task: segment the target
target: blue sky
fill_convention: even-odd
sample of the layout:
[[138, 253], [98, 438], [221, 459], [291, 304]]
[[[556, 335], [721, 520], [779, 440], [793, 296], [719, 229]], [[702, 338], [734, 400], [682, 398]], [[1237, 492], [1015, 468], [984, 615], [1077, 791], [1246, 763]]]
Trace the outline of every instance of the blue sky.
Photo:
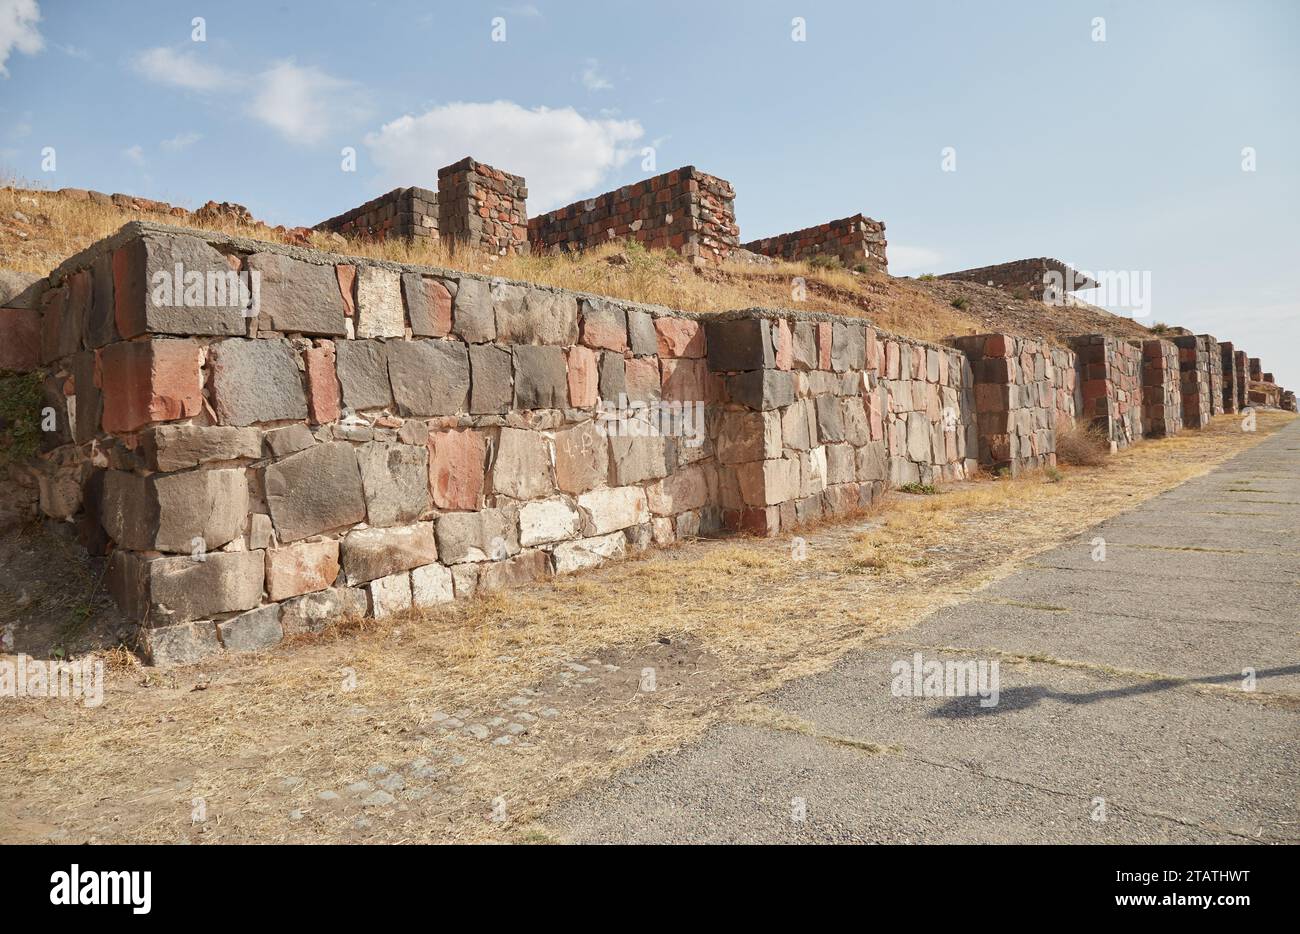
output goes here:
[[[654, 147], [656, 173], [690, 163], [734, 182], [743, 240], [862, 212], [886, 222], [894, 273], [938, 272], [1029, 256], [1056, 255], [1086, 270], [1150, 272], [1151, 319], [1175, 323], [1241, 343], [1291, 385], [1300, 385], [1298, 291], [1291, 279], [1300, 238], [1300, 4], [1292, 2], [817, 2], [245, 3], [0, 0], [0, 168], [44, 186], [124, 191], [195, 207], [210, 198], [238, 201], [270, 223], [312, 224], [398, 185], [436, 186], [436, 168], [468, 154], [528, 177], [532, 214], [644, 177], [642, 149]], [[356, 172], [341, 171], [343, 147], [356, 149]], [[56, 149], [56, 171], [41, 171], [44, 147]], [[193, 42], [193, 17], [203, 17], [207, 41]], [[956, 171], [942, 171], [944, 147], [956, 150]], [[505, 42], [493, 41], [493, 17], [505, 19]], [[1242, 171], [1244, 147], [1255, 150], [1255, 171]], [[805, 22], [806, 41], [792, 41], [795, 16]]]

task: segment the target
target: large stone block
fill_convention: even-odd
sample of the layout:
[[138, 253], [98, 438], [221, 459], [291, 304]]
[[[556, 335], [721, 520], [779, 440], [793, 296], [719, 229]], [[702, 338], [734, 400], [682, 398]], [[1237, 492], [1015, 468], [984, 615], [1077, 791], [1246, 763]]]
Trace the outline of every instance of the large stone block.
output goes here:
[[313, 447], [267, 466], [265, 474], [266, 498], [275, 527], [281, 541], [292, 541], [363, 522], [367, 514], [357, 456], [348, 442], [331, 442]]
[[750, 506], [767, 506], [780, 504], [798, 498], [801, 493], [801, 462], [790, 457], [767, 460], [747, 462], [738, 466], [737, 470], [743, 502]]
[[185, 622], [167, 626], [147, 627], [142, 630], [141, 635], [144, 652], [153, 665], [162, 667], [194, 663], [222, 652], [222, 646], [218, 639], [216, 626], [210, 619], [194, 622]]
[[182, 470], [202, 464], [262, 457], [261, 431], [254, 427], [200, 426], [183, 424], [156, 426], [144, 435], [144, 448], [148, 462], [155, 469], [166, 472]]
[[817, 418], [817, 434], [821, 443], [837, 443], [845, 440], [844, 409], [840, 399], [834, 396], [818, 396], [815, 401], [815, 406]]
[[257, 423], [307, 418], [307, 404], [297, 357], [289, 343], [282, 339], [251, 340], [232, 339], [214, 343], [209, 349], [212, 378], [213, 399], [219, 422], [226, 425], [245, 426]]
[[657, 348], [659, 356], [665, 358], [701, 358], [705, 356], [705, 332], [699, 322], [691, 319], [665, 316], [654, 319], [654, 324], [657, 334]]
[[569, 349], [567, 356], [567, 377], [569, 397], [569, 405], [575, 408], [590, 408], [596, 406], [599, 400], [598, 359], [596, 352], [587, 347], [578, 345]]
[[416, 607], [426, 607], [448, 602], [454, 599], [454, 582], [451, 570], [440, 564], [435, 563], [414, 569], [410, 572], [412, 599], [412, 605]]
[[247, 259], [248, 270], [259, 276], [259, 329], [316, 336], [344, 336], [346, 308], [339, 287], [334, 266], [309, 263], [276, 253], [257, 253]]
[[459, 341], [420, 340], [388, 343], [388, 370], [394, 398], [401, 414], [411, 416], [451, 415], [466, 412], [469, 404], [470, 370], [466, 345]]
[[497, 450], [492, 468], [492, 489], [496, 493], [522, 500], [539, 498], [550, 494], [554, 488], [550, 450], [546, 438], [538, 432], [523, 429], [503, 428], [499, 436]]
[[433, 522], [424, 522], [402, 527], [360, 529], [349, 532], [343, 540], [341, 553], [343, 569], [349, 585], [356, 585], [438, 561], [438, 553]]
[[652, 316], [647, 312], [629, 308], [626, 313], [629, 342], [629, 347], [633, 355], [640, 356], [653, 355], [657, 353], [658, 337]]
[[230, 261], [207, 243], [192, 236], [149, 234], [120, 246], [113, 255], [115, 325], [121, 336], [129, 339], [146, 333], [197, 336], [243, 335], [248, 333], [246, 291]]
[[611, 402], [617, 402], [619, 396], [626, 393], [625, 361], [623, 355], [612, 352], [600, 352], [599, 357], [599, 366], [598, 387], [600, 397]]
[[547, 544], [571, 538], [578, 533], [581, 526], [581, 513], [567, 500], [562, 497], [528, 503], [522, 506], [519, 512], [520, 544], [525, 547]]
[[41, 312], [33, 309], [0, 308], [0, 334], [3, 338], [0, 342], [0, 370], [24, 372], [36, 369], [41, 364]]
[[737, 371], [758, 370], [775, 367], [775, 355], [771, 334], [771, 323], [766, 319], [756, 317], [725, 320], [709, 320], [705, 324], [708, 366], [711, 371]]
[[260, 607], [218, 623], [217, 630], [223, 646], [229, 652], [260, 651], [271, 647], [282, 641], [284, 634], [280, 621], [281, 607], [273, 604]]
[[568, 395], [567, 370], [564, 350], [556, 346], [536, 346], [524, 345], [513, 348], [514, 364], [514, 405], [515, 409], [563, 408], [567, 403]]
[[551, 556], [546, 552], [538, 550], [525, 552], [507, 560], [483, 566], [478, 579], [478, 587], [481, 591], [490, 592], [508, 589], [548, 578], [553, 574]]
[[332, 587], [340, 571], [339, 544], [335, 539], [316, 542], [302, 542], [267, 550], [265, 554], [265, 571], [266, 587], [270, 599], [277, 602], [308, 593]]
[[573, 296], [559, 292], [503, 283], [492, 287], [497, 338], [503, 343], [518, 344], [545, 344], [568, 346], [577, 342], [578, 332], [577, 301]]
[[153, 550], [176, 553], [202, 554], [219, 548], [243, 533], [249, 508], [248, 490], [243, 468], [230, 468], [144, 476], [115, 470], [106, 471], [101, 506], [101, 519], [104, 529], [118, 546], [140, 551]]
[[471, 414], [503, 414], [509, 410], [513, 395], [512, 366], [512, 354], [494, 344], [472, 344], [468, 350], [471, 375], [470, 410]]
[[195, 341], [155, 339], [146, 341], [115, 343], [100, 351], [100, 370], [103, 394], [103, 430], [111, 434], [131, 432], [152, 422], [165, 421], [194, 416], [202, 409], [202, 398], [199, 349]]
[[414, 445], [373, 442], [361, 446], [356, 452], [360, 468], [369, 525], [382, 527], [408, 524], [420, 518], [429, 507], [429, 468], [427, 447]]
[[341, 396], [336, 371], [336, 351], [333, 341], [325, 341], [316, 346], [307, 349], [302, 353], [307, 381], [307, 398], [309, 419], [314, 424], [324, 424], [338, 420], [340, 413]]
[[368, 599], [364, 589], [340, 587], [309, 593], [284, 601], [281, 605], [281, 626], [286, 635], [321, 631], [329, 622], [364, 617], [368, 610]]
[[366, 586], [369, 596], [370, 611], [372, 616], [379, 620], [410, 609], [412, 605], [411, 579], [409, 572], [401, 571], [369, 582]]
[[733, 402], [755, 410], [766, 411], [790, 405], [794, 400], [793, 380], [790, 372], [770, 369], [742, 372], [727, 378], [727, 388], [729, 396]]
[[368, 409], [388, 407], [393, 404], [392, 391], [388, 374], [387, 345], [383, 342], [375, 340], [344, 340], [335, 343], [337, 375], [341, 388], [342, 404], [355, 412]]
[[669, 516], [688, 511], [702, 509], [708, 502], [708, 484], [702, 467], [692, 466], [678, 471], [646, 487], [649, 509], [655, 516]]
[[628, 349], [628, 341], [626, 311], [621, 305], [600, 299], [582, 299], [582, 344], [590, 348], [615, 351], [621, 354]]
[[213, 552], [201, 558], [183, 557], [168, 557], [149, 560], [145, 568], [151, 620], [160, 623], [179, 622], [252, 609], [261, 602], [264, 568], [262, 552]]
[[469, 343], [481, 343], [494, 341], [497, 337], [491, 292], [488, 281], [464, 277], [459, 280], [453, 306], [453, 332]]
[[418, 337], [444, 337], [451, 333], [453, 298], [445, 284], [436, 278], [415, 273], [406, 273], [401, 276], [402, 289], [413, 334]]
[[578, 494], [605, 484], [608, 477], [609, 467], [608, 444], [605, 436], [596, 426], [594, 422], [585, 422], [555, 433], [555, 459], [556, 487], [563, 492]]
[[717, 454], [720, 463], [733, 464], [781, 456], [782, 451], [782, 420], [779, 412], [774, 411], [762, 412], [746, 410], [729, 410], [721, 413], [718, 421]]
[[588, 537], [605, 534], [645, 523], [651, 519], [645, 492], [641, 487], [620, 487], [617, 488], [593, 490], [578, 496], [578, 504], [584, 513], [583, 534]]
[[627, 549], [627, 538], [620, 530], [606, 535], [587, 538], [558, 545], [552, 550], [556, 574], [573, 573], [598, 566], [608, 560], [624, 556]]
[[447, 513], [437, 519], [436, 530], [438, 547], [443, 563], [451, 565], [472, 562], [498, 561], [518, 553], [520, 549], [516, 516], [508, 509], [483, 509], [476, 512]]
[[399, 272], [372, 266], [362, 266], [357, 269], [356, 286], [357, 319], [355, 332], [357, 338], [401, 338], [405, 332], [405, 318], [401, 292], [401, 281]]
[[473, 430], [448, 430], [428, 435], [429, 465], [428, 482], [434, 505], [440, 509], [457, 510], [471, 510], [479, 508], [484, 482], [487, 448], [483, 433]]
[[614, 485], [625, 486], [666, 476], [669, 471], [666, 439], [662, 436], [632, 436], [612, 433], [609, 437], [611, 478]]

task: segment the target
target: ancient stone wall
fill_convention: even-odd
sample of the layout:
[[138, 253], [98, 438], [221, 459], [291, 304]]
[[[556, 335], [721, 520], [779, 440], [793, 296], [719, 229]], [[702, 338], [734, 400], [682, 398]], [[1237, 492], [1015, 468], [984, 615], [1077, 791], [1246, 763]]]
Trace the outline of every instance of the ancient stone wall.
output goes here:
[[1008, 470], [1014, 477], [1027, 468], [1055, 466], [1056, 431], [1074, 422], [1075, 365], [1073, 352], [1051, 347], [1041, 340], [989, 333], [950, 339], [951, 343], [967, 355], [972, 373], [979, 463], [994, 470]]
[[1131, 342], [1142, 350], [1142, 418], [1146, 438], [1158, 438], [1176, 435], [1182, 428], [1181, 376], [1178, 347], [1169, 340], [1151, 339]]
[[570, 253], [618, 239], [633, 239], [651, 248], [674, 249], [698, 264], [722, 262], [739, 243], [733, 205], [736, 192], [729, 182], [688, 166], [528, 219], [528, 239], [536, 251], [558, 250]]
[[1221, 347], [1218, 341], [1210, 335], [1196, 335], [1204, 352], [1208, 373], [1208, 381], [1210, 394], [1211, 416], [1224, 415], [1224, 371]]
[[1236, 367], [1237, 391], [1237, 405], [1239, 411], [1248, 405], [1248, 390], [1250, 363], [1246, 352], [1238, 350], [1234, 352], [1234, 356]]
[[796, 231], [744, 243], [743, 248], [752, 252], [788, 261], [806, 261], [818, 256], [837, 256], [845, 268], [864, 266], [870, 271], [887, 272], [885, 224], [860, 214]]
[[527, 232], [526, 184], [525, 179], [467, 158], [438, 170], [438, 211], [440, 235], [454, 248], [467, 247], [484, 251], [492, 255], [528, 254], [530, 250]]
[[1062, 292], [1066, 292], [1096, 287], [1097, 283], [1061, 261], [1047, 257], [1020, 260], [942, 274], [937, 278], [967, 281], [999, 288], [1026, 299], [1048, 300], [1054, 292], [1058, 283]]
[[1197, 336], [1181, 335], [1174, 338], [1174, 342], [1179, 347], [1183, 414], [1184, 426], [1190, 428], [1203, 428], [1208, 425], [1213, 411], [1211, 400], [1210, 371], [1207, 344]]
[[382, 241], [401, 238], [414, 241], [417, 245], [438, 241], [438, 192], [416, 187], [395, 189], [356, 208], [317, 224], [315, 230], [334, 232], [351, 239], [366, 241]]
[[1105, 335], [1083, 335], [1071, 339], [1079, 373], [1079, 417], [1097, 426], [1118, 450], [1141, 439], [1143, 435], [1142, 412], [1142, 369], [1143, 351], [1124, 340]]
[[1220, 350], [1222, 373], [1222, 401], [1223, 411], [1228, 414], [1235, 414], [1241, 409], [1238, 400], [1238, 391], [1239, 377], [1237, 355], [1233, 343], [1229, 342], [1221, 342], [1219, 346]]
[[967, 415], [971, 407], [969, 367], [958, 351], [886, 334], [859, 320], [756, 309], [710, 316], [705, 323], [709, 373], [719, 381], [721, 405], [716, 413], [720, 495], [725, 527], [770, 535], [825, 516], [843, 515], [869, 505], [889, 486], [962, 479], [977, 465], [967, 454]]

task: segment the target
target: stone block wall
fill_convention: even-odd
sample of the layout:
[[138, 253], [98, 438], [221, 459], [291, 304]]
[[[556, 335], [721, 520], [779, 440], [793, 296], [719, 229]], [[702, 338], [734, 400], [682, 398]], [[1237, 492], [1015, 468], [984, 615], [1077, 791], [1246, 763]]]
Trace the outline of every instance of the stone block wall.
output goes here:
[[482, 250], [493, 255], [529, 254], [530, 250], [527, 232], [526, 183], [524, 179], [468, 158], [438, 170], [438, 202], [440, 235], [453, 246]]
[[1207, 346], [1199, 337], [1182, 335], [1173, 338], [1179, 349], [1184, 427], [1203, 428], [1208, 425], [1213, 411], [1211, 400], [1210, 371]]
[[1246, 351], [1234, 351], [1234, 358], [1236, 367], [1237, 393], [1237, 405], [1239, 411], [1248, 405], [1248, 389], [1250, 364]]
[[968, 413], [971, 407], [969, 365], [956, 350], [888, 335], [859, 320], [759, 309], [710, 316], [705, 323], [708, 369], [720, 387], [716, 440], [723, 524], [726, 528], [771, 535], [826, 516], [844, 515], [869, 505], [889, 486], [963, 479], [976, 463], [967, 456]]
[[760, 239], [744, 244], [743, 248], [752, 252], [788, 261], [804, 261], [820, 255], [836, 256], [847, 269], [863, 265], [871, 271], [887, 272], [885, 224], [860, 214], [785, 234]]
[[1151, 339], [1131, 342], [1142, 350], [1142, 417], [1146, 438], [1170, 437], [1182, 430], [1181, 376], [1178, 347], [1169, 340]]
[[1105, 335], [1083, 335], [1071, 339], [1071, 345], [1075, 352], [1078, 371], [1078, 416], [1099, 427], [1117, 450], [1141, 439], [1143, 434], [1142, 413], [1143, 351], [1124, 340]]
[[1050, 346], [1040, 340], [997, 333], [953, 338], [949, 341], [967, 356], [972, 373], [976, 440], [979, 464], [994, 470], [1008, 470], [1014, 477], [1027, 468], [1056, 466], [1056, 431], [1074, 422], [1075, 365], [1073, 352]]
[[379, 241], [391, 239], [407, 239], [421, 245], [435, 242], [439, 239], [438, 200], [437, 192], [417, 187], [395, 189], [354, 209], [317, 224], [315, 230], [339, 233], [349, 239]]
[[1211, 416], [1224, 415], [1224, 370], [1221, 346], [1215, 338], [1209, 335], [1196, 335], [1204, 352], [1208, 373], [1208, 381], [1210, 394]]
[[1096, 287], [1096, 282], [1059, 260], [1047, 257], [1020, 260], [963, 270], [940, 275], [940, 279], [968, 281], [999, 288], [1026, 299], [1047, 300], [1049, 286], [1059, 282], [1064, 292]]
[[1223, 411], [1227, 414], [1236, 414], [1240, 409], [1238, 394], [1239, 377], [1237, 353], [1232, 342], [1220, 342], [1220, 350], [1222, 373], [1222, 395]]
[[535, 250], [573, 252], [615, 240], [631, 238], [651, 248], [675, 249], [698, 265], [722, 262], [739, 243], [734, 211], [735, 189], [726, 181], [688, 166], [528, 219], [528, 238]]

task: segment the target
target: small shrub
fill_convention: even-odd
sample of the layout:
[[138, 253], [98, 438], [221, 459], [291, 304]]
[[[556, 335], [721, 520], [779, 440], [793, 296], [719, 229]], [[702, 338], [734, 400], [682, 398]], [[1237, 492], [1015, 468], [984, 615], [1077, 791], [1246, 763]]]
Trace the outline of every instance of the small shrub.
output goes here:
[[855, 271], [862, 274], [866, 274], [870, 272], [870, 268], [867, 264], [863, 263], [859, 263], [854, 266], [853, 269]]
[[1044, 471], [1044, 475], [1047, 481], [1051, 483], [1057, 483], [1062, 482], [1063, 476], [1057, 468], [1049, 465]]
[[932, 274], [923, 274], [918, 277], [918, 281], [933, 281], [936, 277]]
[[936, 495], [939, 491], [933, 484], [914, 482], [910, 482], [899, 487], [900, 492], [918, 495]]
[[962, 297], [956, 297], [950, 303], [953, 308], [960, 310], [966, 308], [968, 303], [966, 298]]
[[1151, 333], [1159, 335], [1167, 333], [1170, 329], [1166, 323], [1162, 322], [1156, 322], [1151, 325], [1149, 329]]
[[808, 264], [811, 268], [818, 269], [838, 269], [842, 268], [842, 263], [839, 257], [831, 254], [817, 254], [808, 260]]
[[1058, 461], [1064, 464], [1079, 466], [1098, 466], [1104, 463], [1110, 452], [1110, 441], [1096, 425], [1077, 423], [1067, 430], [1058, 430], [1056, 438], [1056, 452]]
[[42, 395], [42, 380], [39, 373], [13, 373], [0, 370], [0, 466], [10, 463], [20, 463], [35, 455], [39, 450]]

